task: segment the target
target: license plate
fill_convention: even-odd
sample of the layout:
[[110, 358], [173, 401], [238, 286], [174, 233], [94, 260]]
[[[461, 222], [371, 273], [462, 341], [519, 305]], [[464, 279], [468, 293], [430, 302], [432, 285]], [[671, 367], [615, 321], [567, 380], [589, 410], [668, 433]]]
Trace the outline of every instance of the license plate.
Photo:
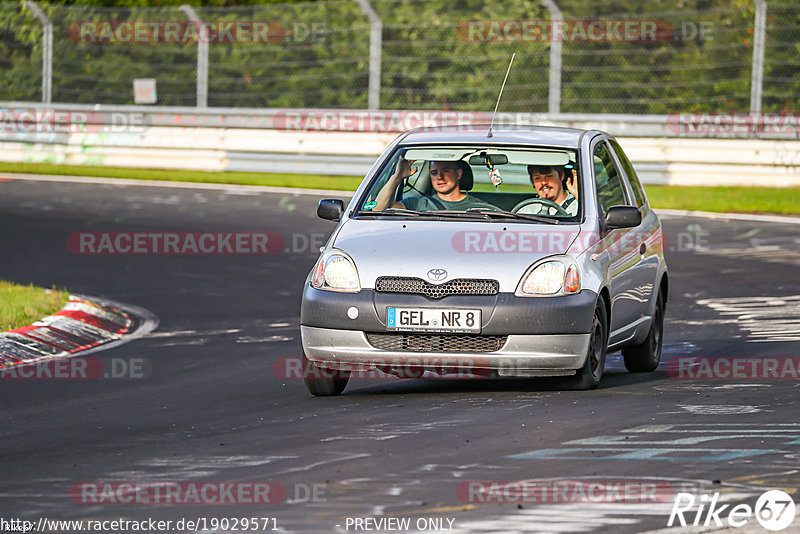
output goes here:
[[481, 309], [423, 308], [411, 308], [387, 307], [387, 329], [396, 331], [437, 332], [462, 333], [479, 333], [481, 328]]

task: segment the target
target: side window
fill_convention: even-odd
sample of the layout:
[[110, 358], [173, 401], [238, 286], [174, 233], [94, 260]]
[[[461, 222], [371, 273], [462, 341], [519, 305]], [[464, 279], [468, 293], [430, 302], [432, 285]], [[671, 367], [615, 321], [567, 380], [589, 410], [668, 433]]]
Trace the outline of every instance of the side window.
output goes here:
[[593, 158], [595, 175], [596, 187], [601, 208], [604, 216], [610, 207], [627, 204], [623, 186], [618, 173], [605, 143], [600, 143], [594, 148]]
[[616, 141], [611, 141], [611, 144], [616, 154], [631, 185], [635, 199], [636, 205], [639, 207], [643, 206], [646, 198], [641, 184], [631, 163], [620, 146]]

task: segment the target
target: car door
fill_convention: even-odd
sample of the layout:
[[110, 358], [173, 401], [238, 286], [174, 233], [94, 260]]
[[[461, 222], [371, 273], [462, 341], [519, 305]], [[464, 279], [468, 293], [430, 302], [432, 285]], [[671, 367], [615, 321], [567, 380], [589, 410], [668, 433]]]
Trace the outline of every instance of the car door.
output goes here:
[[[646, 297], [640, 294], [640, 275], [637, 271], [642, 257], [640, 250], [639, 227], [629, 228], [608, 229], [603, 232], [604, 253], [608, 254], [608, 271], [611, 315], [610, 320], [609, 346], [625, 341], [634, 335], [637, 322], [641, 317], [642, 301]], [[621, 205], [634, 205], [630, 193], [621, 173], [611, 147], [604, 137], [596, 140], [592, 149], [597, 199], [603, 218], [611, 207]]]
[[641, 297], [638, 308], [638, 315], [637, 320], [647, 319], [651, 314], [650, 307], [656, 287], [662, 244], [661, 226], [658, 218], [649, 205], [639, 179], [630, 161], [616, 140], [610, 138], [609, 143], [623, 176], [623, 181], [635, 206], [639, 207], [642, 212], [642, 222], [637, 228], [634, 236], [641, 255], [640, 261], [633, 273], [635, 290]]

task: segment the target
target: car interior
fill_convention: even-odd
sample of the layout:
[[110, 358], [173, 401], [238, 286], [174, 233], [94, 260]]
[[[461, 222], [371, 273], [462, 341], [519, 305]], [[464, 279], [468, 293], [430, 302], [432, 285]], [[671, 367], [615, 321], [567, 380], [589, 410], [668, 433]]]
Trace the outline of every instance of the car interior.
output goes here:
[[[395, 194], [395, 200], [418, 196], [435, 194], [430, 179], [430, 161], [452, 160], [457, 162], [462, 171], [460, 189], [502, 210], [511, 211], [524, 200], [539, 198], [528, 177], [527, 168], [528, 164], [564, 166], [566, 170], [577, 170], [574, 151], [560, 150], [523, 150], [473, 149], [467, 152], [452, 152], [444, 153], [439, 149], [429, 149], [409, 149], [404, 157], [415, 162], [416, 171]], [[495, 184], [491, 178], [491, 172], [499, 171], [502, 182]]]

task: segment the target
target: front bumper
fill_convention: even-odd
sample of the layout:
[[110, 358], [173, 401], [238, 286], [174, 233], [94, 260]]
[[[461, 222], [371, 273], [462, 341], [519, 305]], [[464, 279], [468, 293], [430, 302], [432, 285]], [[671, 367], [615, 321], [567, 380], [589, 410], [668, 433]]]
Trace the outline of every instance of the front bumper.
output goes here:
[[[378, 292], [371, 289], [364, 289], [356, 293], [342, 293], [315, 289], [307, 283], [302, 297], [300, 325], [337, 330], [355, 330], [365, 332], [386, 332], [386, 308], [390, 306], [407, 307], [468, 308], [480, 308], [482, 316], [481, 335], [530, 335], [585, 334], [591, 331], [594, 308], [597, 300], [597, 293], [585, 289], [574, 295], [550, 297], [517, 297], [509, 292], [490, 296], [455, 295], [434, 300], [422, 295]], [[351, 309], [355, 307], [355, 315]]]
[[[338, 369], [367, 369], [394, 364], [436, 368], [445, 359], [445, 367], [456, 367], [460, 371], [475, 369], [496, 371], [500, 376], [541, 376], [570, 375], [583, 366], [589, 346], [591, 326], [597, 293], [586, 289], [575, 295], [552, 297], [519, 297], [506, 293], [489, 296], [456, 295], [434, 300], [422, 295], [378, 292], [373, 290], [362, 290], [357, 293], [339, 293], [315, 289], [306, 284], [301, 307], [301, 337], [305, 356], [323, 367]], [[388, 306], [426, 307], [481, 308], [482, 320], [480, 336], [507, 336], [501, 347], [478, 352], [438, 349], [408, 350], [408, 343], [399, 350], [379, 348], [371, 343], [368, 334], [396, 334], [386, 327], [386, 310]]]
[[571, 375], [584, 364], [590, 340], [590, 334], [510, 335], [504, 345], [497, 351], [476, 353], [391, 351], [376, 348], [370, 344], [364, 332], [355, 330], [346, 330], [301, 326], [302, 347], [307, 358], [323, 367], [346, 370], [367, 370], [375, 367], [400, 366], [431, 368], [446, 368], [461, 372], [484, 370], [496, 371], [499, 376], [548, 376]]

